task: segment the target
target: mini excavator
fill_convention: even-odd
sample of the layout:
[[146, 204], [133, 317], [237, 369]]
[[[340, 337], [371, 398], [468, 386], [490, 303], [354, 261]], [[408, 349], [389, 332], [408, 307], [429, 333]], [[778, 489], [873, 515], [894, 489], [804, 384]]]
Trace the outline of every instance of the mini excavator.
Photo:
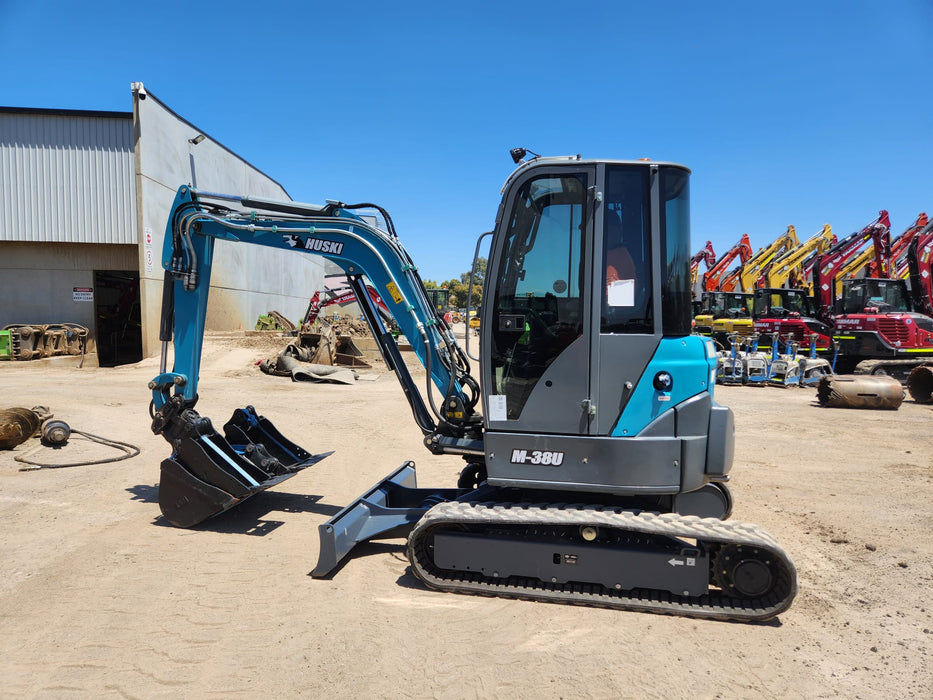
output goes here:
[[[408, 461], [319, 527], [320, 549], [313, 577], [329, 576], [359, 542], [406, 535], [411, 572], [430, 589], [730, 620], [767, 620], [788, 609], [798, 589], [794, 564], [772, 537], [754, 525], [729, 520], [733, 501], [727, 486], [734, 448], [733, 413], [713, 400], [717, 358], [713, 342], [691, 333], [689, 169], [674, 163], [539, 157], [514, 148], [515, 169], [505, 183], [494, 230], [479, 237], [475, 251], [491, 235], [481, 311], [479, 359], [459, 346], [450, 327], [428, 301], [424, 286], [385, 209], [372, 204], [305, 204], [202, 192], [183, 185], [177, 192], [165, 231], [161, 373], [150, 382], [152, 428], [172, 445], [172, 455], [161, 463], [159, 502], [164, 517], [176, 527], [193, 527], [323, 460], [288, 439], [250, 405], [236, 411], [220, 432], [194, 409], [215, 242], [252, 244], [325, 257], [345, 270], [387, 364], [399, 379], [427, 448], [433, 455], [455, 455], [465, 462], [456, 488], [419, 488], [413, 463]], [[365, 289], [366, 279], [377, 289], [425, 369], [424, 386], [416, 382]], [[359, 215], [362, 209], [380, 213], [384, 228]], [[174, 367], [167, 369], [169, 343], [174, 345]], [[479, 378], [472, 377], [470, 359], [479, 361]], [[625, 264], [618, 264], [617, 248], [626, 248]]]

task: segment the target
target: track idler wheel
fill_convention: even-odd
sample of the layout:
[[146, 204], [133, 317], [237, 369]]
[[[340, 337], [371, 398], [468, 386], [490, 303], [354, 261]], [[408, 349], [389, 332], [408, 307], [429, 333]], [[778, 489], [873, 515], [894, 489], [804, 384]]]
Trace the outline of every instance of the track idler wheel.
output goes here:
[[756, 548], [739, 545], [727, 545], [721, 549], [715, 558], [713, 568], [714, 580], [719, 587], [731, 594], [743, 598], [759, 598], [767, 594], [775, 584], [775, 574], [772, 569], [770, 553]]

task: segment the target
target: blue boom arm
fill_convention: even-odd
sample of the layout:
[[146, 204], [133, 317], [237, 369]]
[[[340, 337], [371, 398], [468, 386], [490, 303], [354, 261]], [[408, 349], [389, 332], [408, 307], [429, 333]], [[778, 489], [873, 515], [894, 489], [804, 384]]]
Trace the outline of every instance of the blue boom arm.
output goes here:
[[[462, 416], [462, 406], [472, 406], [476, 399], [465, 391], [463, 381], [468, 382], [471, 393], [475, 387], [468, 376], [468, 364], [450, 329], [432, 307], [409, 256], [395, 236], [375, 228], [340, 203], [317, 206], [202, 193], [183, 185], [177, 192], [168, 221], [161, 263], [167, 272], [166, 293], [173, 307], [174, 369], [167, 372], [163, 362], [161, 374], [152, 381], [154, 407], [159, 410], [169, 399], [171, 390], [193, 403], [196, 396], [215, 240], [221, 240], [259, 245], [326, 257], [342, 268], [351, 279], [364, 274], [381, 294], [398, 325], [444, 399], [443, 406], [455, 406]], [[376, 317], [369, 321], [385, 355], [390, 340]], [[227, 200], [247, 209], [235, 212], [219, 203]], [[409, 399], [417, 403], [421, 399], [410, 394]], [[396, 363], [387, 356], [390, 366]]]
[[[396, 372], [430, 452], [483, 456], [482, 418], [473, 411], [479, 397], [479, 386], [469, 373], [469, 363], [447, 324], [430, 304], [422, 282], [396, 235], [388, 214], [381, 210], [389, 232], [379, 230], [351, 211], [376, 206], [333, 203], [319, 206], [199, 192], [185, 186], [178, 189], [168, 222], [162, 258], [165, 275], [160, 335], [163, 345], [160, 374], [151, 381], [153, 432], [161, 435], [172, 445], [173, 454], [162, 462], [158, 501], [163, 514], [175, 526], [191, 527], [292, 476], [330, 454], [312, 454], [286, 438], [250, 405], [236, 411], [219, 432], [195, 408], [215, 241], [219, 240], [244, 243], [324, 256], [345, 270], [388, 366]], [[332, 527], [323, 536], [323, 569], [331, 570], [357, 540], [413, 523], [413, 506], [407, 505], [356, 537]], [[379, 290], [398, 326], [427, 370], [424, 393], [416, 387], [392, 335], [385, 328], [365, 287], [364, 276]], [[405, 466], [386, 488], [419, 503], [425, 499], [415, 490], [406, 492], [414, 471]], [[340, 520], [353, 523], [370, 521], [352, 508]], [[174, 341], [174, 368], [167, 370], [168, 344]], [[438, 408], [431, 394], [438, 389], [444, 399]]]

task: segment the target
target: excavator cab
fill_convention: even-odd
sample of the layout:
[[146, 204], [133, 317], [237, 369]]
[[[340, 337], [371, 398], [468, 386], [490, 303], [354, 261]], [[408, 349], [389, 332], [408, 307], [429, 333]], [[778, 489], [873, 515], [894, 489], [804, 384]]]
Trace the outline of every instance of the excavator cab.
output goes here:
[[[754, 313], [754, 329], [759, 335], [759, 342], [765, 347], [772, 346], [776, 339], [779, 344], [795, 343], [800, 347], [806, 347], [814, 340], [814, 351], [824, 355], [832, 352], [832, 329], [816, 317], [817, 302], [804, 288], [760, 288], [755, 290]], [[825, 369], [825, 364], [813, 362], [810, 368]], [[815, 376], [812, 370], [809, 375]]]
[[907, 312], [912, 311], [909, 294], [905, 280], [895, 279], [861, 278], [843, 280], [843, 296], [837, 300], [837, 313], [842, 314], [886, 313]]
[[695, 330], [698, 334], [711, 336], [719, 349], [730, 349], [735, 338], [742, 342], [752, 334], [751, 312], [754, 308], [754, 294], [739, 292], [711, 291], [703, 293], [701, 313], [695, 317]]
[[[484, 394], [485, 460], [490, 485], [632, 493], [651, 489], [672, 493], [697, 489], [713, 475], [726, 476], [725, 443], [707, 439], [712, 414], [726, 421], [725, 409], [715, 407], [707, 390], [715, 361], [704, 340], [691, 334], [689, 171], [679, 165], [641, 162], [601, 162], [553, 159], [517, 173], [507, 184], [487, 267], [482, 330], [482, 384], [490, 389]], [[677, 436], [667, 408], [687, 402], [692, 408], [678, 413], [680, 422]], [[671, 362], [670, 358], [681, 352], [695, 360]], [[687, 434], [697, 442], [682, 455]], [[650, 437], [640, 436], [651, 425]]]
[[755, 290], [754, 319], [765, 318], [806, 318], [813, 317], [815, 313], [814, 300], [802, 289], [780, 288], [764, 288]]

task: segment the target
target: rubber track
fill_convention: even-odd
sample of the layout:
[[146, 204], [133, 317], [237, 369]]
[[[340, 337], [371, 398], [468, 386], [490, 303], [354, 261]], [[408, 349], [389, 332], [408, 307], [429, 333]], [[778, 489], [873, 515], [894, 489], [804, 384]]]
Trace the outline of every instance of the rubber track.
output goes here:
[[[797, 592], [796, 569], [788, 556], [771, 536], [757, 526], [747, 523], [673, 514], [639, 513], [619, 509], [573, 504], [516, 504], [445, 502], [432, 507], [419, 521], [409, 536], [407, 551], [414, 574], [430, 588], [444, 591], [585, 605], [722, 620], [755, 621], [769, 620], [789, 608]], [[710, 544], [734, 544], [762, 549], [772, 554], [778, 571], [776, 584], [767, 595], [754, 599], [737, 598], [717, 589], [701, 596], [680, 596], [664, 591], [642, 589], [626, 590], [609, 589], [599, 584], [553, 583], [531, 578], [513, 577], [506, 579], [487, 577], [475, 572], [452, 572], [435, 569], [427, 545], [434, 529], [447, 525], [464, 525], [590, 525], [662, 536], [694, 539]]]
[[920, 365], [933, 362], [933, 357], [925, 356], [924, 357], [910, 358], [903, 359], [897, 358], [884, 359], [864, 360], [858, 363], [854, 369], [853, 373], [861, 375], [871, 375], [877, 367], [885, 367], [885, 374], [894, 377], [904, 384], [912, 369]]

